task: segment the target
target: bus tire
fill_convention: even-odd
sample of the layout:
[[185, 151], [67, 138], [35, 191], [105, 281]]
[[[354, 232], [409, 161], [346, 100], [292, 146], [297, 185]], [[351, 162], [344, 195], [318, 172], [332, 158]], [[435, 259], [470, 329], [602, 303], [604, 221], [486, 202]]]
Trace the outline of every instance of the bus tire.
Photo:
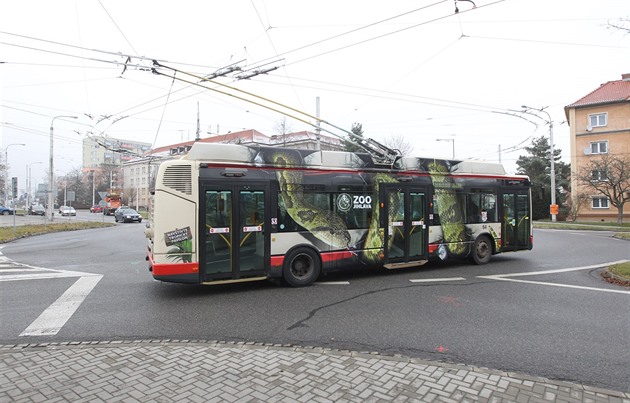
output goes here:
[[303, 247], [295, 249], [285, 256], [283, 268], [283, 278], [291, 287], [301, 287], [310, 285], [318, 278], [321, 270], [321, 265], [318, 254], [312, 249]]
[[471, 258], [472, 262], [479, 265], [487, 264], [490, 260], [493, 252], [491, 239], [485, 235], [480, 235], [475, 241], [473, 247]]

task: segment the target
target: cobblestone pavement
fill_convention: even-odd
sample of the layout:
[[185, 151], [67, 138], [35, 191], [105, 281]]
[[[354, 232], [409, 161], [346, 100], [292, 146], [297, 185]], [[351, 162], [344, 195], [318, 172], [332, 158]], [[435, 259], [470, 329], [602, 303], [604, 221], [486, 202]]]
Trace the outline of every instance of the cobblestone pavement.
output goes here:
[[461, 365], [447, 364], [403, 357], [316, 348], [248, 343], [232, 343], [186, 340], [139, 340], [124, 341], [32, 344], [0, 346], [0, 402], [59, 402], [63, 401], [116, 402], [312, 402], [429, 401], [452, 402], [529, 402], [552, 401], [575, 402], [630, 402], [630, 394], [559, 381]]

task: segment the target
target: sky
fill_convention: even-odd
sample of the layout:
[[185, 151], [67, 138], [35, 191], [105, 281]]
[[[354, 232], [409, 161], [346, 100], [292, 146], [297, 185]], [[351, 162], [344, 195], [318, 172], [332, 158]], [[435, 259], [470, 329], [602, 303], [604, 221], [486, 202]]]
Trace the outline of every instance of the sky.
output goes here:
[[[339, 135], [359, 122], [366, 136], [382, 142], [401, 137], [413, 147], [412, 156], [451, 158], [454, 147], [455, 159], [476, 159], [503, 163], [508, 173], [516, 172], [516, 161], [535, 137], [549, 136], [549, 119], [553, 124], [554, 143], [566, 163], [570, 161], [569, 130], [563, 108], [630, 70], [630, 33], [609, 26], [630, 19], [630, 5], [627, 0], [467, 0], [402, 0], [386, 2], [367, 0], [321, 1], [257, 0], [155, 2], [146, 0], [27, 0], [0, 5], [0, 147], [9, 163], [9, 177], [16, 176], [22, 190], [30, 173], [33, 186], [44, 181], [48, 171], [51, 122], [54, 129], [55, 176], [82, 166], [81, 140], [105, 135], [119, 139], [146, 142], [158, 147], [196, 138], [198, 111], [201, 138], [250, 128], [274, 136], [284, 116], [291, 131], [313, 130], [318, 96], [323, 127]], [[280, 104], [291, 108], [289, 115], [237, 98], [232, 94], [280, 109]], [[224, 73], [229, 66], [241, 69], [200, 84], [199, 78]], [[162, 65], [152, 73], [154, 59]], [[522, 114], [524, 104], [532, 109]]]

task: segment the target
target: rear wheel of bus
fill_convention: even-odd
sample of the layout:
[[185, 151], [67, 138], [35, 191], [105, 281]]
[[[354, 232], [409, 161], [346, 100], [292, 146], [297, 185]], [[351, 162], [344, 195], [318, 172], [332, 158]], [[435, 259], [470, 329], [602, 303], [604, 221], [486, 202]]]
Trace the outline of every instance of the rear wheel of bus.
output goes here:
[[491, 240], [488, 236], [484, 235], [480, 235], [474, 242], [473, 249], [471, 259], [475, 264], [480, 265], [485, 264], [489, 262], [491, 258], [493, 250]]
[[297, 248], [290, 252], [285, 256], [283, 270], [283, 278], [291, 287], [301, 287], [310, 285], [318, 278], [321, 270], [321, 265], [318, 254], [313, 250], [309, 248]]

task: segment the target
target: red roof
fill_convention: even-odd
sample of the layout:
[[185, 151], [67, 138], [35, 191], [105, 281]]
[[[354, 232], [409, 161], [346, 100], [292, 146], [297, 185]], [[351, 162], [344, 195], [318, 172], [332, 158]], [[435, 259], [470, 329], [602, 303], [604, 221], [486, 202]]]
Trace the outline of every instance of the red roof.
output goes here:
[[601, 86], [572, 104], [565, 107], [565, 109], [592, 105], [613, 103], [630, 101], [630, 75], [624, 74], [622, 80], [610, 81], [601, 85]]

